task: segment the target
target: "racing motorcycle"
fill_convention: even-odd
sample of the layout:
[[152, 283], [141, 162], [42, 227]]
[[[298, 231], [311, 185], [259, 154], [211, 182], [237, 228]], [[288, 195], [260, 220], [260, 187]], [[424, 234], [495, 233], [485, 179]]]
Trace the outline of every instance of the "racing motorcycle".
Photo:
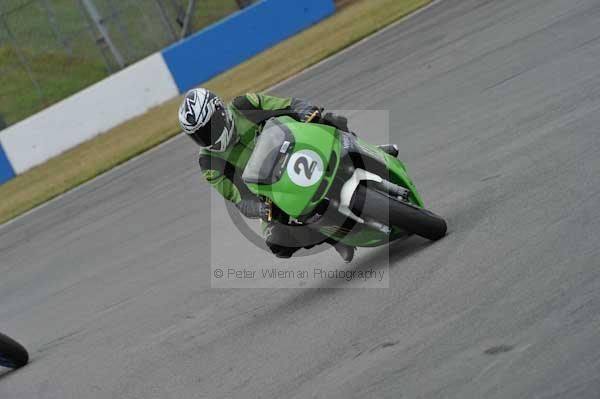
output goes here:
[[280, 116], [268, 120], [257, 140], [253, 151], [242, 175], [242, 179], [251, 192], [259, 196], [267, 208], [265, 219], [269, 222], [275, 220], [286, 225], [319, 230], [324, 235], [351, 246], [362, 247], [375, 247], [415, 234], [430, 240], [437, 240], [445, 236], [447, 227], [444, 219], [424, 208], [424, 203], [400, 160], [350, 133], [329, 126], [313, 123], [301, 123], [287, 116]]
[[28, 363], [29, 357], [27, 350], [20, 344], [11, 338], [1, 333], [0, 334], [0, 366], [14, 369], [22, 367]]

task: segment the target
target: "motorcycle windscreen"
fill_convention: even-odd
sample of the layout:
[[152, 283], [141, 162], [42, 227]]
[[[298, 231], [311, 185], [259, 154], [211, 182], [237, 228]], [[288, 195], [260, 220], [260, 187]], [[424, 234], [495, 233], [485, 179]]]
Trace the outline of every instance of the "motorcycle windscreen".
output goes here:
[[292, 133], [283, 123], [274, 118], [266, 122], [261, 134], [258, 137], [255, 147], [243, 173], [242, 178], [245, 183], [254, 184], [268, 185], [276, 183], [281, 177], [290, 152], [293, 146], [294, 140]]
[[[335, 167], [328, 168], [331, 159], [340, 159], [335, 153], [339, 151], [340, 144], [335, 133], [335, 128], [316, 124], [298, 122], [286, 115], [269, 121], [259, 138], [242, 178], [253, 193], [268, 197], [285, 213], [294, 217], [310, 212], [319, 202], [331, 183]], [[319, 198], [314, 196], [319, 192]]]

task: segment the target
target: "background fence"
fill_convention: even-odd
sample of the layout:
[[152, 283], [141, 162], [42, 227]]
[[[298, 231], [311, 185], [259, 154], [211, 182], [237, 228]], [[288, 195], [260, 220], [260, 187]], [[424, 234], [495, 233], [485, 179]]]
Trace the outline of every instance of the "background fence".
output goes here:
[[0, 5], [0, 130], [70, 95], [120, 69], [241, 8], [250, 5], [254, 0], [1, 0]]

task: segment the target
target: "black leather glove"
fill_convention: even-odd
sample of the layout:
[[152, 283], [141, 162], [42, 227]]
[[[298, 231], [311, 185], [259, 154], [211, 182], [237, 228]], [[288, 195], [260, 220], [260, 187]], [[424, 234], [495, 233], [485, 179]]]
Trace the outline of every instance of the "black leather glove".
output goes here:
[[290, 106], [290, 110], [296, 115], [295, 117], [298, 121], [303, 122], [308, 122], [312, 115], [312, 119], [309, 121], [316, 122], [320, 120], [321, 114], [323, 109], [319, 107], [315, 106], [311, 104], [305, 100], [296, 98], [292, 98]]
[[268, 205], [258, 200], [250, 200], [246, 199], [239, 202], [236, 206], [245, 217], [253, 219], [261, 219], [266, 220], [268, 215]]
[[321, 115], [322, 109], [318, 107], [314, 106], [312, 106], [308, 108], [303, 110], [302, 114], [300, 116], [300, 120], [303, 122], [317, 122], [321, 119]]
[[326, 112], [321, 118], [321, 123], [334, 127], [338, 129], [346, 132], [350, 132], [348, 125], [348, 120], [345, 116], [339, 115], [330, 112]]

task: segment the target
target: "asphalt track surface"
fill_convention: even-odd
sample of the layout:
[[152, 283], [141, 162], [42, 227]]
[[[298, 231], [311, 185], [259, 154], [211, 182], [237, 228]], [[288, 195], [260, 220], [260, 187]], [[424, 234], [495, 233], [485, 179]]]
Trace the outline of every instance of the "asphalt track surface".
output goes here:
[[[335, 109], [389, 109], [392, 141], [401, 144], [401, 155], [430, 208], [448, 219], [450, 230], [447, 238], [432, 244], [417, 238], [394, 244], [389, 249], [361, 250], [351, 266], [342, 266], [333, 250], [298, 259], [358, 270], [380, 267], [390, 257], [389, 289], [351, 289], [342, 281], [333, 288], [303, 289], [210, 289], [211, 263], [221, 262], [278, 264], [275, 260], [245, 242], [218, 205], [209, 209], [210, 190], [196, 170], [195, 150], [187, 138], [176, 139], [0, 229], [0, 330], [21, 340], [31, 351], [32, 361], [25, 369], [0, 374], [0, 398], [576, 398], [600, 397], [600, 30], [600, 3], [595, 0], [446, 0], [275, 89], [275, 93], [309, 98]], [[354, 114], [354, 126], [366, 125], [359, 112]], [[362, 128], [361, 136], [375, 141], [375, 133]], [[222, 221], [211, 225], [211, 216]]]

